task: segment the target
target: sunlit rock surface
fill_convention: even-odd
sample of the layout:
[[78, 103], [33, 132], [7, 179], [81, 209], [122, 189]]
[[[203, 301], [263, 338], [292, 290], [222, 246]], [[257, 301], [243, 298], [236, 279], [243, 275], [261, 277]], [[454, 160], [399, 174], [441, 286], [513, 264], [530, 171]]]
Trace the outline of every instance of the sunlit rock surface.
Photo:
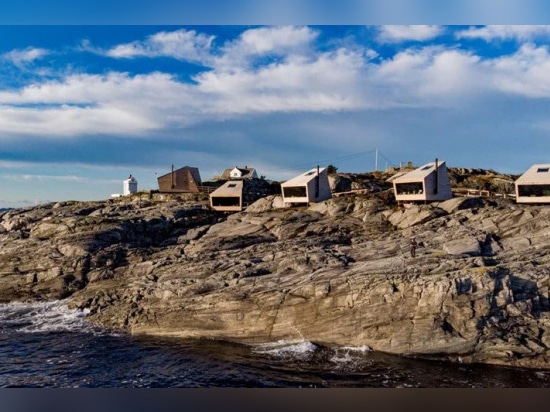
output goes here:
[[[94, 202], [65, 202], [0, 213], [0, 300], [64, 299], [73, 307], [89, 309], [89, 320], [132, 333], [220, 339], [242, 342], [264, 342], [282, 340], [305, 340], [328, 346], [364, 346], [390, 353], [541, 368], [550, 368], [550, 300], [550, 205], [518, 205], [508, 199], [458, 198], [439, 203], [400, 206], [377, 194], [337, 197], [309, 207], [283, 208], [279, 196], [262, 199], [242, 213], [223, 215], [209, 210], [204, 196], [151, 198], [145, 195]], [[408, 250], [409, 237], [416, 236], [419, 246], [413, 259]]]

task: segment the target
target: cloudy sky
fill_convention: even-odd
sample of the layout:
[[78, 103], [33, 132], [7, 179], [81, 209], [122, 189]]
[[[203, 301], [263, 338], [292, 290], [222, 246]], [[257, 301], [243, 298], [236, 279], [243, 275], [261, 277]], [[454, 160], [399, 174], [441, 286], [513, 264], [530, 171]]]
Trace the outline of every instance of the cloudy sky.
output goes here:
[[333, 164], [342, 172], [366, 172], [410, 161], [419, 166], [436, 158], [446, 161], [448, 166], [489, 168], [506, 173], [521, 173], [533, 163], [550, 162], [550, 26], [440, 26], [434, 25], [352, 26], [238, 26], [102, 25], [0, 26], [0, 207], [16, 207], [49, 201], [104, 199], [122, 191], [122, 181], [131, 173], [138, 179], [138, 189], [157, 189], [156, 177], [170, 171], [170, 167], [197, 166], [204, 181], [234, 165], [252, 166], [269, 179], [284, 180], [315, 166]]

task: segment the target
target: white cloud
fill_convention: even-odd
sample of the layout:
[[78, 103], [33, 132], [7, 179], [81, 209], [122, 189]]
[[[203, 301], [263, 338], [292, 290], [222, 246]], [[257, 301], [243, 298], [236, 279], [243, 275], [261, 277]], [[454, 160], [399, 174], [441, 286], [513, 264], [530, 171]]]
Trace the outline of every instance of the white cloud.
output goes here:
[[485, 58], [462, 50], [439, 47], [428, 47], [420, 49], [407, 49], [397, 54], [392, 58], [372, 67], [371, 76], [380, 89], [378, 97], [385, 97], [389, 108], [399, 103], [412, 106], [441, 105], [454, 105], [459, 100], [473, 100], [484, 94], [504, 93], [533, 98], [550, 98], [550, 54], [547, 46], [536, 47], [532, 44], [525, 44], [515, 54], [494, 58]]
[[311, 52], [310, 48], [313, 41], [318, 37], [319, 32], [308, 27], [282, 26], [276, 26], [272, 27], [265, 27], [250, 29], [245, 31], [235, 40], [227, 43], [220, 49], [220, 53], [216, 58], [213, 64], [217, 70], [233, 70], [246, 67], [256, 58], [260, 58], [267, 55], [274, 57], [278, 57], [283, 60], [298, 56], [305, 57]]
[[153, 57], [172, 57], [176, 59], [194, 62], [204, 62], [209, 60], [210, 50], [214, 36], [198, 34], [193, 30], [189, 31], [182, 29], [171, 32], [160, 32], [150, 36], [144, 41], [138, 41], [130, 43], [118, 45], [104, 52], [105, 55], [116, 58]]
[[237, 40], [224, 47], [224, 53], [228, 54], [237, 53], [235, 54], [261, 55], [269, 53], [287, 53], [291, 51], [301, 50], [308, 45], [318, 36], [318, 32], [308, 27], [282, 26], [277, 26], [273, 27], [264, 27], [246, 30], [241, 34]]
[[107, 50], [102, 50], [95, 48], [87, 41], [83, 42], [82, 49], [116, 58], [155, 57], [172, 57], [176, 59], [200, 63], [209, 67], [214, 67], [218, 69], [246, 66], [252, 58], [268, 55], [275, 56], [283, 56], [306, 53], [311, 43], [318, 36], [319, 32], [305, 26], [274, 26], [249, 29], [241, 33], [238, 38], [223, 45], [216, 52], [213, 48], [215, 36], [202, 34], [192, 30], [187, 31], [183, 29], [171, 32], [164, 31], [151, 35], [145, 40], [117, 45]]
[[[403, 107], [431, 107], [452, 106], [488, 93], [511, 93], [523, 96], [550, 97], [550, 59], [546, 47], [524, 46], [514, 55], [490, 59], [463, 50], [441, 46], [418, 47], [406, 49], [385, 60], [372, 60], [373, 52], [355, 45], [351, 49], [334, 42], [328, 51], [316, 51], [313, 44], [319, 33], [307, 27], [282, 26], [250, 29], [242, 33], [237, 39], [222, 46], [217, 53], [210, 54], [212, 69], [203, 71], [196, 75], [193, 83], [186, 83], [169, 74], [159, 72], [136, 75], [113, 72], [101, 75], [72, 74], [59, 81], [36, 82], [17, 91], [0, 91], [0, 139], [10, 139], [22, 135], [61, 137], [100, 135], [146, 137], [155, 132], [250, 114], [300, 112], [330, 112]], [[183, 53], [181, 35], [194, 39], [209, 37], [187, 31], [157, 33], [147, 39], [147, 44], [163, 44], [162, 48], [140, 45], [142, 52], [173, 54]], [[249, 64], [256, 56], [265, 57], [261, 63]], [[204, 43], [204, 52], [211, 47], [209, 40]], [[189, 51], [198, 43], [191, 40]]]
[[0, 92], [0, 126], [6, 139], [8, 134], [22, 134], [52, 136], [73, 136], [84, 134], [138, 135], [164, 127], [170, 120], [170, 115], [179, 112], [188, 97], [186, 86], [174, 80], [171, 75], [156, 73], [145, 75], [132, 76], [122, 73], [112, 73], [105, 75], [73, 75], [62, 81], [31, 85], [18, 92]]
[[0, 125], [4, 139], [23, 134], [39, 136], [70, 136], [99, 134], [122, 135], [146, 135], [152, 131], [173, 127], [184, 127], [193, 123], [247, 113], [262, 113], [300, 111], [328, 111], [352, 109], [362, 107], [361, 99], [356, 87], [360, 80], [366, 57], [359, 52], [340, 49], [333, 52], [325, 53], [310, 61], [297, 56], [286, 61], [252, 70], [239, 69], [232, 72], [214, 70], [201, 73], [195, 79], [197, 84], [184, 84], [168, 74], [159, 73], [131, 76], [124, 73], [110, 73], [106, 75], [72, 75], [61, 81], [51, 81], [30, 85], [18, 91], [0, 91]]
[[195, 78], [198, 83], [197, 88], [203, 93], [211, 96], [211, 104], [208, 110], [220, 113], [231, 113], [307, 111], [332, 111], [358, 108], [362, 106], [356, 88], [364, 65], [363, 56], [341, 48], [337, 52], [321, 54], [314, 62], [297, 59], [284, 63], [269, 65], [255, 71], [215, 72], [205, 72]]
[[485, 65], [493, 74], [493, 83], [498, 90], [519, 95], [535, 98], [550, 98], [550, 56], [547, 46], [537, 47], [531, 44], [527, 44], [522, 46], [518, 52], [513, 55], [501, 57], [491, 61], [487, 61]]
[[484, 85], [484, 74], [479, 67], [480, 57], [461, 51], [439, 47], [427, 47], [420, 49], [408, 49], [397, 54], [391, 59], [384, 61], [379, 65], [372, 67], [371, 80], [378, 88], [376, 97], [387, 107], [404, 106], [445, 106], [454, 105], [457, 99], [470, 98], [487, 89]]
[[496, 40], [497, 39], [504, 40], [513, 39], [521, 41], [528, 41], [538, 37], [550, 38], [550, 26], [544, 25], [487, 25], [489, 26], [477, 27], [472, 27], [467, 30], [460, 31], [455, 34], [457, 38], [480, 38], [486, 41]]
[[9, 180], [21, 182], [27, 182], [31, 181], [40, 182], [48, 181], [69, 182], [88, 182], [89, 178], [79, 176], [71, 175], [50, 175], [28, 174], [21, 174], [17, 175], [4, 175], [0, 177]]
[[9, 61], [16, 66], [20, 68], [24, 68], [28, 64], [42, 58], [50, 53], [49, 51], [41, 48], [27, 48], [22, 50], [13, 50], [3, 54], [2, 58]]
[[444, 28], [436, 25], [388, 25], [384, 26], [380, 26], [379, 29], [378, 40], [382, 42], [391, 42], [416, 41], [423, 41], [430, 40], [444, 33]]

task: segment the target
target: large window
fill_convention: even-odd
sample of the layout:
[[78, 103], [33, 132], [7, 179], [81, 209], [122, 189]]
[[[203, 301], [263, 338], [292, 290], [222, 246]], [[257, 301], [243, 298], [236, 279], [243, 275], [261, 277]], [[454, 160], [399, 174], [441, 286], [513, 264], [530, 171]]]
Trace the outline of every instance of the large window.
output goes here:
[[212, 205], [215, 207], [240, 207], [240, 198], [238, 197], [212, 197]]
[[526, 197], [535, 197], [550, 196], [550, 185], [547, 184], [543, 185], [518, 185], [518, 195]]
[[284, 187], [283, 190], [284, 197], [288, 198], [295, 197], [306, 197], [307, 195], [305, 186], [298, 186], [296, 187]]
[[413, 182], [409, 183], [400, 183], [396, 184], [396, 191], [398, 195], [405, 195], [422, 194], [423, 192], [423, 183], [421, 182]]

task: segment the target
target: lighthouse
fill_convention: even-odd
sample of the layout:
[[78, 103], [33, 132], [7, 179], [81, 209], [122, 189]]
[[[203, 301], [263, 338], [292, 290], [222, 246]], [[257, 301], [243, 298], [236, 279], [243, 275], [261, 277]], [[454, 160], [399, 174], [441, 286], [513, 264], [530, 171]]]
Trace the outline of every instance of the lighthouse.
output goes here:
[[123, 181], [123, 195], [127, 195], [138, 192], [137, 191], [137, 180], [130, 174], [127, 179]]

